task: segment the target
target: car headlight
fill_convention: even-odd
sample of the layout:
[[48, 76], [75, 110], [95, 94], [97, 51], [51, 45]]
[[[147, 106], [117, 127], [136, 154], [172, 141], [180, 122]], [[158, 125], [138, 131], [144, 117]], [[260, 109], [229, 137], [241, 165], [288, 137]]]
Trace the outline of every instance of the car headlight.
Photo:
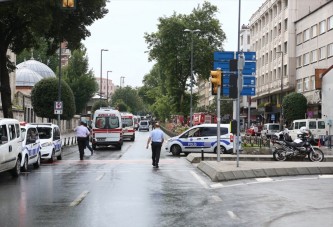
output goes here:
[[45, 147], [53, 145], [52, 144], [52, 142], [46, 142], [42, 144], [41, 143], [41, 147]]

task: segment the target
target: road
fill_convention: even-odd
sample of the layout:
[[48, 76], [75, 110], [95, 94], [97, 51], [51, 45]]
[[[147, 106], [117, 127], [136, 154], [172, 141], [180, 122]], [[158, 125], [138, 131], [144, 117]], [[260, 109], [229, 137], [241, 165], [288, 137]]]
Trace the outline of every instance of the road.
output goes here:
[[63, 160], [52, 163], [42, 163], [41, 167], [36, 170], [31, 168], [29, 172], [23, 174], [17, 179], [13, 178], [7, 173], [0, 173], [0, 227], [59, 226], [83, 227], [88, 226], [137, 226], [141, 227], [162, 226], [333, 226], [333, 176], [308, 176], [252, 179], [215, 183], [182, 156], [175, 157], [166, 152], [162, 152], [159, 170], [151, 166], [151, 151], [145, 149], [148, 132], [137, 132], [135, 142], [125, 142], [121, 151], [110, 148], [99, 149], [94, 155], [90, 157], [88, 150], [84, 161], [80, 161], [77, 147], [67, 147]]

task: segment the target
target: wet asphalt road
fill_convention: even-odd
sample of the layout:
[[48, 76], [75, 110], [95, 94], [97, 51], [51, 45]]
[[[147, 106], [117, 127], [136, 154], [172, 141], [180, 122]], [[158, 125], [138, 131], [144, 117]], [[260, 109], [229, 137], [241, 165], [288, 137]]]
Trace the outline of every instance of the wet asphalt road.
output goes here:
[[7, 173], [0, 173], [0, 227], [29, 226], [138, 226], [142, 227], [159, 226], [333, 226], [333, 176], [316, 176], [256, 179], [218, 183], [214, 183], [193, 165], [186, 161], [184, 156], [174, 157], [162, 150], [160, 169], [153, 168], [151, 164], [151, 151], [145, 149], [148, 132], [136, 132], [136, 142], [125, 142], [121, 151], [110, 148], [99, 149], [92, 157], [86, 149], [85, 161], [80, 161], [77, 147], [67, 147], [63, 159], [52, 164], [44, 162], [38, 170], [32, 169], [27, 173], [22, 173], [18, 179], [13, 178]]

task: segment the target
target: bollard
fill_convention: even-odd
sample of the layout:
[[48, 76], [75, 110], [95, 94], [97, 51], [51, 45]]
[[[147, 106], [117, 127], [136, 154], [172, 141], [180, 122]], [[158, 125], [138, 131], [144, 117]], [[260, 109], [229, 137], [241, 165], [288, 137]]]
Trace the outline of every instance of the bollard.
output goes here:
[[204, 158], [204, 152], [202, 147], [201, 149], [201, 159], [203, 162]]
[[64, 138], [64, 142], [63, 146], [66, 146], [66, 138]]

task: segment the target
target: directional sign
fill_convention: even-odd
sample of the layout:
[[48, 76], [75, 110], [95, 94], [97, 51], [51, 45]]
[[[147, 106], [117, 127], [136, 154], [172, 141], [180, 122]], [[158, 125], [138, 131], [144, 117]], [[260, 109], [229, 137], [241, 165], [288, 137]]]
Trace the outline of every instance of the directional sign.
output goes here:
[[255, 76], [245, 76], [244, 74], [243, 79], [243, 85], [251, 86], [255, 86], [256, 80]]
[[215, 60], [214, 65], [214, 70], [218, 70], [216, 69], [219, 68], [224, 72], [222, 73], [226, 73], [230, 71], [229, 65], [229, 61], [221, 62], [216, 62]]
[[[246, 61], [256, 61], [256, 52], [241, 52], [244, 54], [245, 60]], [[236, 55], [236, 59], [238, 59], [239, 52], [237, 52]]]
[[254, 96], [255, 94], [255, 87], [243, 87], [242, 91], [241, 92], [241, 96]]
[[235, 59], [235, 52], [231, 51], [220, 52], [216, 51], [215, 53], [214, 51], [214, 61], [228, 61], [232, 59]]
[[245, 62], [244, 68], [243, 70], [243, 74], [247, 75], [251, 75], [256, 72], [256, 62]]

